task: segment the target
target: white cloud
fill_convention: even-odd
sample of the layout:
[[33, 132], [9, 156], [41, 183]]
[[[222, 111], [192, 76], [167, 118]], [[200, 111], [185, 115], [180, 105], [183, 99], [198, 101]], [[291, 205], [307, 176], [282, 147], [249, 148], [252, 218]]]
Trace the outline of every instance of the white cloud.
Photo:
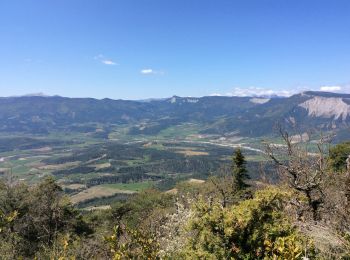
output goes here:
[[163, 75], [165, 73], [162, 71], [154, 70], [150, 68], [145, 68], [147, 69], [142, 69], [140, 72], [141, 74], [146, 75], [157, 75], [155, 74], [159, 75]]
[[98, 55], [97, 55], [93, 58], [96, 60], [97, 60], [106, 65], [119, 65], [111, 59], [106, 58], [104, 55], [100, 54]]
[[222, 94], [218, 93], [214, 93], [210, 94], [210, 96], [222, 96]]
[[340, 86], [322, 86], [321, 88], [320, 86], [320, 91], [327, 91], [332, 92], [341, 91], [342, 89], [342, 87]]
[[116, 65], [116, 63], [114, 61], [110, 60], [102, 60], [101, 62], [106, 65]]
[[287, 90], [275, 90], [257, 87], [253, 87], [243, 88], [235, 87], [232, 92], [226, 94], [226, 95], [233, 96], [238, 96], [242, 97], [246, 96], [257, 97], [265, 97], [278, 96], [282, 96], [287, 97], [292, 95], [296, 93], [295, 92]]
[[139, 72], [141, 72], [141, 74], [154, 74], [156, 73], [152, 70], [154, 69], [143, 69]]
[[297, 86], [291, 90], [276, 90], [269, 88], [253, 87], [245, 87], [247, 88], [239, 87], [235, 87], [231, 92], [223, 94], [215, 93], [211, 94], [211, 96], [228, 96], [251, 97], [264, 97], [269, 98], [275, 96], [287, 97], [306, 91], [324, 91], [342, 93], [350, 93], [350, 84], [343, 84], [339, 85], [332, 85], [328, 86], [326, 85], [318, 87]]

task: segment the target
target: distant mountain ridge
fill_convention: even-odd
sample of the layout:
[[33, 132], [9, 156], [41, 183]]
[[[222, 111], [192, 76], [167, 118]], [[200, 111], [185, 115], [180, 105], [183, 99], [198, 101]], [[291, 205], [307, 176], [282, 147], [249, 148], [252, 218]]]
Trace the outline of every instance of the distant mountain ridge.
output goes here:
[[262, 136], [271, 134], [274, 125], [278, 122], [283, 124], [288, 128], [294, 128], [304, 131], [308, 129], [327, 131], [348, 131], [350, 123], [350, 94], [343, 94], [308, 91], [288, 97], [271, 98], [257, 97], [230, 97], [226, 96], [184, 97], [175, 96], [163, 99], [136, 100], [122, 100], [83, 98], [68, 98], [57, 96], [28, 96], [0, 98], [0, 131], [11, 132], [45, 133], [55, 130], [69, 129], [80, 124], [98, 123], [107, 125], [120, 124], [130, 124], [134, 126], [129, 133], [133, 134], [143, 134], [154, 133], [173, 125], [185, 123], [197, 123], [203, 126], [203, 133], [223, 134], [229, 132], [237, 132], [244, 136]]

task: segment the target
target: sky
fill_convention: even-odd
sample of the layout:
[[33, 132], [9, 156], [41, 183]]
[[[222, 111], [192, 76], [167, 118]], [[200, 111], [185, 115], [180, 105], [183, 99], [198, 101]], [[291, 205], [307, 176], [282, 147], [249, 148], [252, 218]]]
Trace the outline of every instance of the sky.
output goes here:
[[168, 97], [173, 95], [186, 96], [229, 95], [257, 95], [270, 94], [287, 95], [305, 90], [318, 90], [350, 93], [350, 0], [151, 0], [0, 0], [0, 96], [24, 95], [30, 93], [40, 93], [73, 97], [85, 97], [123, 99], [138, 99]]

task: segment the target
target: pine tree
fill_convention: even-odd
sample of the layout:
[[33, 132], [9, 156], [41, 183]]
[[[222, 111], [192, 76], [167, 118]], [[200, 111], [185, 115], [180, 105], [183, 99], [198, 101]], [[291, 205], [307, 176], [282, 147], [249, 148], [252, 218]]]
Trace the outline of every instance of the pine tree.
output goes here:
[[246, 168], [246, 161], [244, 156], [239, 148], [234, 152], [232, 160], [232, 175], [233, 173], [234, 182], [236, 190], [243, 190], [249, 186], [245, 181], [251, 177], [246, 173], [248, 172]]

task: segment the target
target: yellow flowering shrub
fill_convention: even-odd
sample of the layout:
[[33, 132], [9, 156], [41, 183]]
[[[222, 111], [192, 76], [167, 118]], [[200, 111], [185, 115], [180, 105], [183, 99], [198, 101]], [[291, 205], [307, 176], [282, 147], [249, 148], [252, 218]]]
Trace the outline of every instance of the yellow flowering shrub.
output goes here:
[[121, 226], [115, 226], [113, 234], [105, 237], [105, 241], [106, 241], [110, 249], [110, 251], [114, 260], [127, 259], [156, 259], [158, 255], [159, 249], [159, 245], [156, 239], [137, 230], [126, 228], [122, 230]]
[[211, 204], [204, 201], [203, 200], [196, 204], [194, 217], [190, 220], [189, 229], [193, 234], [188, 240], [187, 246], [183, 253], [184, 257], [198, 259], [292, 259], [298, 259], [305, 256], [305, 248], [308, 257], [313, 255], [313, 250], [312, 243], [297, 232], [283, 212], [284, 203], [293, 194], [270, 186], [269, 188], [256, 192], [254, 198], [243, 201], [236, 205], [230, 207], [224, 208], [218, 203]]

